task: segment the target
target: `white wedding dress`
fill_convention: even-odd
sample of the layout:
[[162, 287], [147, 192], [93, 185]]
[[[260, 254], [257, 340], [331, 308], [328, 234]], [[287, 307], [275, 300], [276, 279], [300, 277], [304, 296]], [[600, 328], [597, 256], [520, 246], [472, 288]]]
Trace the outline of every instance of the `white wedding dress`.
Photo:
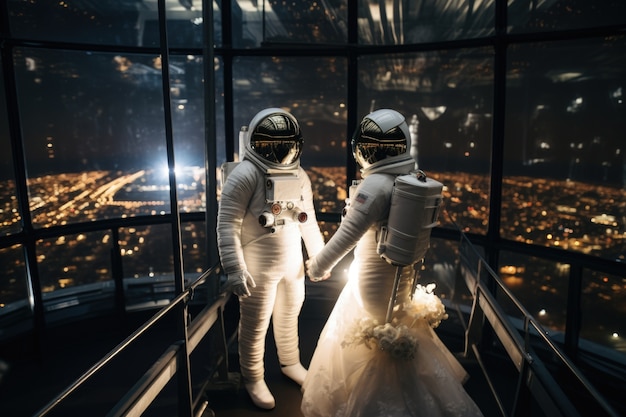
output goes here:
[[[481, 412], [463, 388], [467, 375], [460, 363], [441, 341], [433, 330], [445, 316], [440, 299], [430, 289], [418, 286], [414, 303], [405, 310], [401, 306], [408, 301], [413, 274], [412, 266], [403, 268], [394, 315], [393, 326], [383, 327], [396, 269], [377, 256], [370, 256], [375, 253], [376, 233], [373, 227], [362, 238], [357, 245], [348, 283], [340, 295], [320, 336], [302, 388], [303, 398], [301, 409], [304, 417], [387, 417], [420, 416], [429, 417], [448, 416], [463, 417], [482, 416]], [[388, 343], [385, 350], [381, 350], [380, 345], [386, 339]]]

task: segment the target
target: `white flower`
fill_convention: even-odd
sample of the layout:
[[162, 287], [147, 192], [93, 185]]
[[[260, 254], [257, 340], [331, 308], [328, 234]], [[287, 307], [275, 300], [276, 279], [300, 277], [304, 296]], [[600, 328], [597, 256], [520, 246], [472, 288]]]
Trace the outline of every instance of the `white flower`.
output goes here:
[[[355, 320], [350, 331], [346, 335], [341, 345], [344, 348], [353, 345], [357, 346], [362, 344], [369, 348], [377, 348], [390, 354], [393, 358], [407, 360], [414, 359], [418, 344], [417, 337], [411, 333], [412, 326], [419, 320], [425, 320], [429, 326], [436, 328], [443, 320], [448, 318], [445, 307], [439, 298], [434, 294], [435, 284], [431, 283], [426, 286], [418, 285], [412, 300], [403, 304], [402, 309], [407, 315], [401, 323], [395, 317], [392, 322], [380, 325], [377, 321], [370, 318], [363, 318]], [[409, 325], [402, 323], [407, 321]]]
[[365, 344], [368, 348], [372, 347], [368, 344], [373, 337], [373, 331], [376, 326], [378, 326], [378, 322], [370, 318], [362, 318], [354, 321], [351, 331], [347, 333], [341, 345], [344, 347], [351, 345], [356, 345]]
[[448, 319], [448, 315], [445, 311], [445, 307], [438, 296], [434, 295], [435, 284], [431, 283], [424, 287], [424, 286], [418, 284], [413, 297], [411, 301], [404, 303], [402, 309], [414, 320], [425, 320], [430, 326], [434, 328], [438, 327], [442, 320]]

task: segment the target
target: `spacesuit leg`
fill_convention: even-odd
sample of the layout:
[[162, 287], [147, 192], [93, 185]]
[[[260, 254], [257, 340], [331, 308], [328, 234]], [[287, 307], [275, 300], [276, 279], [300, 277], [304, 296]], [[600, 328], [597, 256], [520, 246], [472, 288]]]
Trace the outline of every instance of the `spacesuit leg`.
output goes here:
[[274, 303], [276, 286], [268, 277], [257, 274], [257, 286], [251, 289], [251, 296], [239, 299], [240, 303], [239, 340], [239, 355], [240, 369], [244, 384], [254, 404], [263, 409], [271, 409], [275, 407], [275, 400], [264, 380], [264, 363], [265, 341]]
[[276, 287], [264, 279], [257, 279], [257, 287], [250, 289], [252, 294], [250, 297], [240, 298], [239, 345], [239, 353], [241, 372], [244, 379], [248, 381], [256, 381], [264, 379], [264, 362], [265, 340], [269, 324], [276, 295]]
[[305, 298], [304, 275], [304, 271], [302, 267], [297, 273], [289, 277], [285, 277], [278, 285], [272, 320], [275, 339], [279, 361], [281, 365], [281, 371], [290, 378], [300, 385], [302, 384], [306, 375], [306, 369], [301, 365], [300, 358], [298, 329], [299, 315]]

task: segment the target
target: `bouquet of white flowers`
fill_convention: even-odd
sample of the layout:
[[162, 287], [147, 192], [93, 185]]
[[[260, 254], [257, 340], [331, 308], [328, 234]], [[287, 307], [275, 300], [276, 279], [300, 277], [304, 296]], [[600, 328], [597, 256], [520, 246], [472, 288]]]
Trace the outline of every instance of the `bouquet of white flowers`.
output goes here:
[[411, 301], [405, 303], [402, 307], [403, 311], [407, 313], [413, 320], [418, 320], [422, 319], [427, 321], [432, 328], [438, 327], [442, 320], [448, 319], [448, 315], [445, 310], [445, 307], [439, 297], [434, 294], [434, 290], [437, 284], [432, 283], [425, 286], [418, 284]]
[[410, 360], [414, 358], [418, 344], [417, 336], [411, 330], [417, 321], [424, 320], [430, 326], [435, 329], [443, 320], [448, 318], [445, 307], [439, 298], [433, 292], [436, 284], [432, 283], [425, 286], [417, 285], [415, 293], [411, 301], [404, 303], [401, 307], [405, 314], [401, 320], [394, 318], [391, 323], [380, 324], [376, 320], [369, 318], [361, 318], [355, 321], [351, 331], [346, 335], [341, 347], [364, 344], [368, 348], [377, 348], [388, 353], [396, 359]]

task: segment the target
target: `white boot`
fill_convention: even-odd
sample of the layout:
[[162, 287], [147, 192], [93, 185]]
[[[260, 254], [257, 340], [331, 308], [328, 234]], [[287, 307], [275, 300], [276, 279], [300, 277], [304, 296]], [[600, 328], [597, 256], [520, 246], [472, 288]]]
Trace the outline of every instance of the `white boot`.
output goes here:
[[294, 381], [299, 385], [302, 385], [307, 374], [307, 370], [299, 363], [296, 364], [287, 366], [281, 366], [282, 373]]
[[264, 380], [249, 382], [244, 383], [245, 387], [253, 402], [257, 407], [264, 409], [273, 409], [275, 406], [275, 400]]

